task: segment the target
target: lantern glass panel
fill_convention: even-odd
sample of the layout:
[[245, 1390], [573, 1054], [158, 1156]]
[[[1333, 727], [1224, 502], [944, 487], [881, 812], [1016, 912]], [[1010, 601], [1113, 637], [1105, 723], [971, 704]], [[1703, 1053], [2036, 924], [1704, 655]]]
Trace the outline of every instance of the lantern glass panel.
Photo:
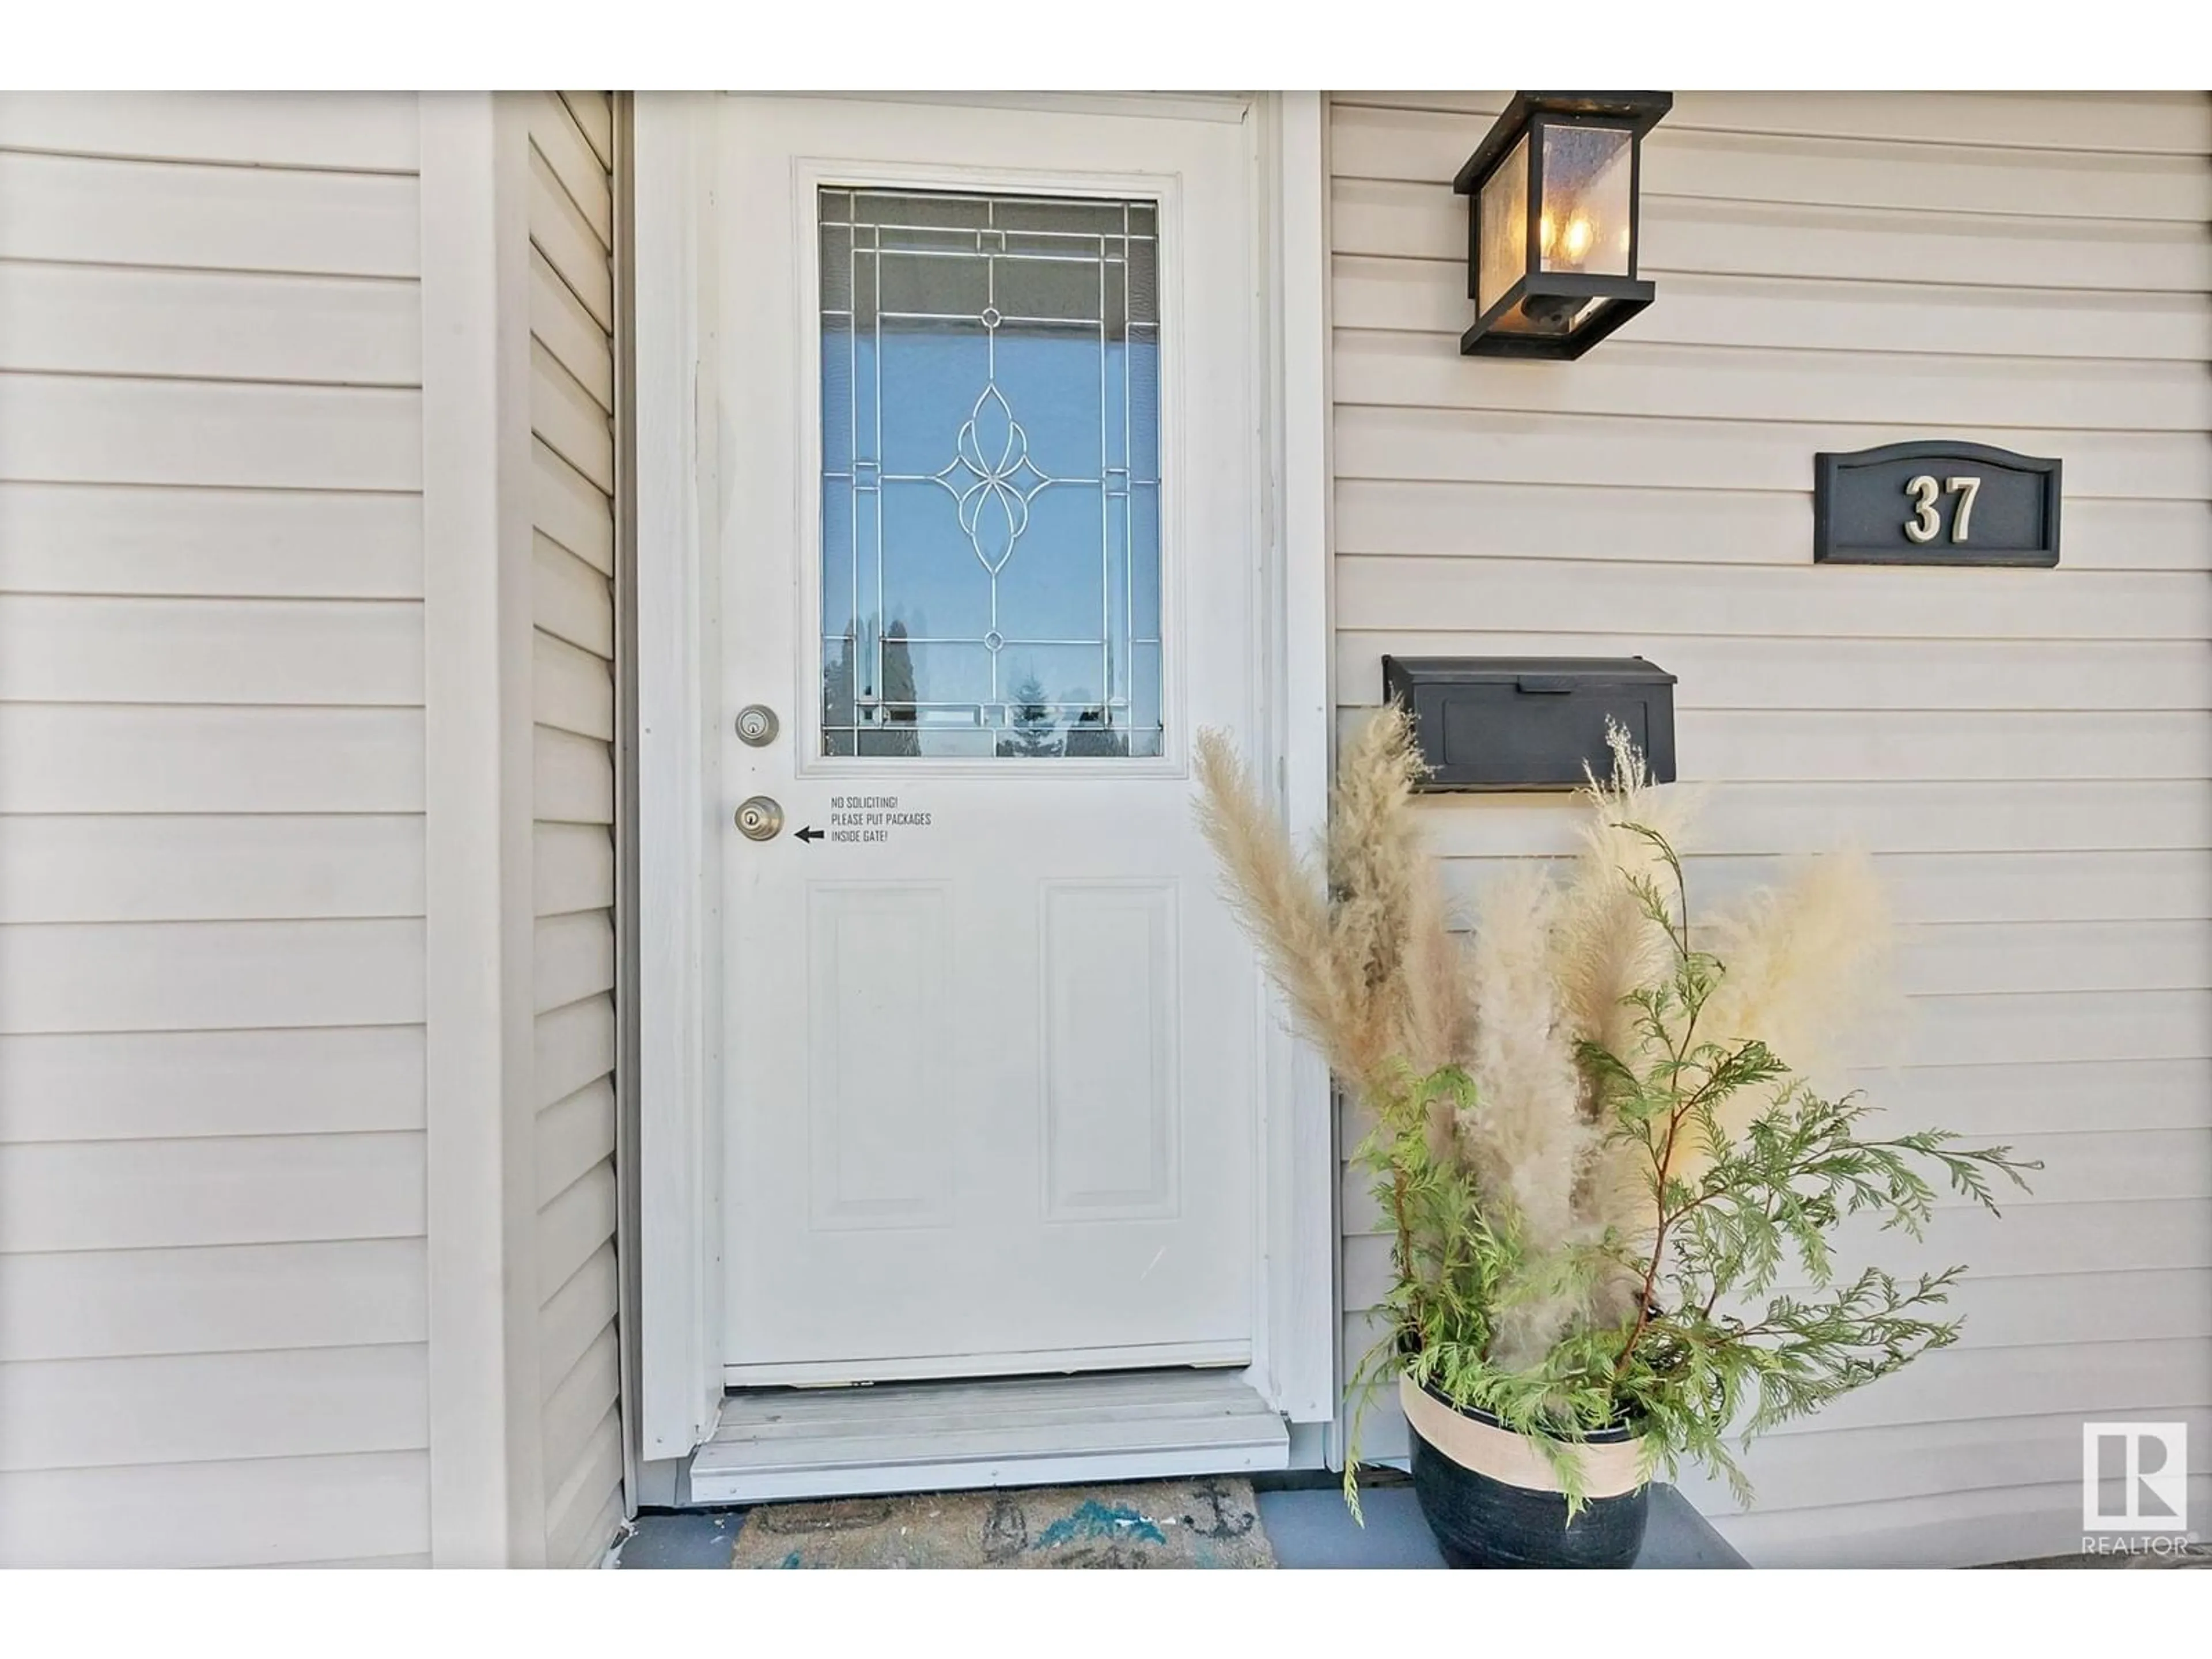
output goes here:
[[1525, 134], [1480, 186], [1479, 260], [1476, 298], [1478, 311], [1486, 312], [1526, 272], [1528, 185], [1528, 139]]
[[1539, 233], [1540, 267], [1543, 270], [1624, 276], [1632, 275], [1632, 179], [1633, 137], [1626, 129], [1547, 122], [1543, 125], [1542, 212]]

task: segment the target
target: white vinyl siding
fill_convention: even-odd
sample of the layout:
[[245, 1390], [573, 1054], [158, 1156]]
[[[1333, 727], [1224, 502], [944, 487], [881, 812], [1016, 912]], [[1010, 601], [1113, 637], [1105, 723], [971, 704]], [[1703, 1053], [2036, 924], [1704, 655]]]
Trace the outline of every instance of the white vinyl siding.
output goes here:
[[603, 1553], [623, 1516], [617, 1319], [615, 1026], [613, 575], [614, 553], [612, 106], [605, 93], [528, 94], [531, 379], [535, 542], [533, 620], [535, 988], [539, 1353], [548, 1563], [586, 1565]]
[[[2000, 1221], [1946, 1201], [1924, 1246], [1851, 1231], [1852, 1252], [1898, 1268], [1970, 1262], [1961, 1343], [1761, 1442], [1747, 1463], [1760, 1499], [1748, 1516], [1699, 1480], [1689, 1494], [1757, 1565], [1960, 1564], [2074, 1551], [2079, 1540], [2080, 1424], [2085, 1417], [2188, 1420], [2193, 1504], [2212, 1504], [2212, 100], [2203, 95], [1684, 94], [1647, 144], [1643, 227], [1655, 305], [1579, 363], [1466, 360], [1466, 205], [1448, 184], [1504, 102], [1504, 94], [1336, 94], [1331, 114], [1335, 688], [1343, 720], [1380, 701], [1382, 654], [1644, 654], [1676, 674], [1680, 775], [1710, 790], [1694, 886], [1718, 896], [1770, 875], [1779, 856], [1854, 840], [1873, 851], [1907, 926], [1900, 972], [1911, 1012], [1894, 1067], [1857, 1079], [1895, 1120], [2009, 1140], [2048, 1167]], [[2057, 570], [1821, 568], [1810, 565], [1813, 453], [1948, 434], [2065, 460], [2063, 560]], [[1468, 892], [1506, 860], [1565, 851], [1570, 811], [1552, 799], [1441, 799], [1424, 808], [1455, 889]], [[1364, 1350], [1389, 1261], [1362, 1182], [1346, 1181], [1343, 1269], [1346, 1364]], [[1403, 1423], [1386, 1404], [1370, 1416], [1366, 1455], [1403, 1455]]]
[[417, 121], [412, 96], [94, 95], [0, 96], [0, 1564], [135, 1565], [422, 1561], [428, 1548], [423, 1120], [423, 769]]

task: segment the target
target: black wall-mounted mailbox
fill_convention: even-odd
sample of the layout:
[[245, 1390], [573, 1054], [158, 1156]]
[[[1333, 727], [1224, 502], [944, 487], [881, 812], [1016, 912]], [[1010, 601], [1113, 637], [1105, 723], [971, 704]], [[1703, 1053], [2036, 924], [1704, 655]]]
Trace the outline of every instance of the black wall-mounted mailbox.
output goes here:
[[1675, 781], [1673, 694], [1676, 677], [1641, 658], [1382, 658], [1386, 696], [1401, 702], [1411, 714], [1418, 747], [1432, 771], [1419, 787], [1426, 791], [1529, 791], [1571, 789], [1585, 782], [1585, 766], [1601, 779], [1611, 770], [1606, 737], [1608, 719], [1623, 726], [1644, 755], [1655, 781]]

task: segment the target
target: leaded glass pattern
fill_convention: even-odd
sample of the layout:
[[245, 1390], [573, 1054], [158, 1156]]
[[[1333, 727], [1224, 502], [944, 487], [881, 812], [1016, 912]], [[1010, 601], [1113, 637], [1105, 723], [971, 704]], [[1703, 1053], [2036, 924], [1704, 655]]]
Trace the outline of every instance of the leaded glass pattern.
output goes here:
[[1152, 201], [824, 187], [820, 192], [822, 677], [825, 755], [1024, 757], [1158, 756], [1163, 750], [1158, 209]]

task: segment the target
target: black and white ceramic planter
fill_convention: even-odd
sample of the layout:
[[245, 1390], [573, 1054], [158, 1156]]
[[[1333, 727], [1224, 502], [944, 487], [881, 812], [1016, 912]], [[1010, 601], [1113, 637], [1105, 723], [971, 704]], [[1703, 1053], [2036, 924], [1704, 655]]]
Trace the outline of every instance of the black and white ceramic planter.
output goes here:
[[1531, 1438], [1505, 1428], [1489, 1413], [1457, 1407], [1438, 1392], [1401, 1375], [1400, 1400], [1413, 1432], [1412, 1473], [1418, 1499], [1449, 1565], [1455, 1567], [1629, 1567], [1640, 1550], [1645, 1531], [1649, 1494], [1638, 1440], [1627, 1427], [1599, 1431], [1572, 1449], [1581, 1465], [1586, 1502], [1569, 1523], [1567, 1502], [1553, 1463]]

